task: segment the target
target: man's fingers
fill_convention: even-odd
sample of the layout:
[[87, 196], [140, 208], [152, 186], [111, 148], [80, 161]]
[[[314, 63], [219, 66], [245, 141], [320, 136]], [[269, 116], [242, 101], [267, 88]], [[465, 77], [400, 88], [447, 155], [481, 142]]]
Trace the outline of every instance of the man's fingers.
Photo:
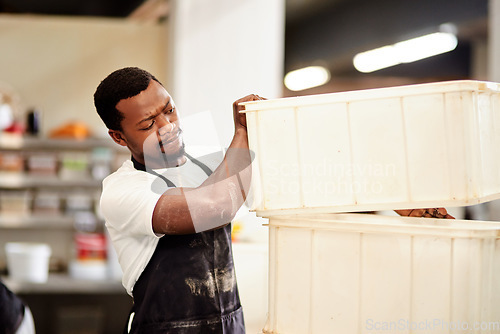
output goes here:
[[447, 215], [447, 210], [443, 208], [436, 208], [435, 210], [434, 208], [434, 213], [435, 217], [440, 218], [445, 218]]
[[413, 209], [409, 216], [412, 217], [425, 217], [427, 212], [427, 210], [425, 209]]
[[[435, 211], [434, 212], [433, 216], [436, 218], [451, 219], [455, 219], [453, 216], [449, 215], [446, 209], [444, 208], [434, 208], [436, 209], [431, 209]], [[428, 210], [430, 210], [429, 208]]]
[[414, 217], [433, 218], [454, 219], [454, 217], [448, 214], [446, 209], [444, 208], [425, 208], [427, 209], [423, 209], [401, 210], [396, 210], [397, 213], [402, 216]]
[[238, 111], [244, 110], [244, 106], [240, 105], [240, 103], [245, 102], [261, 100], [265, 100], [265, 98], [263, 98], [258, 95], [254, 94], [250, 94], [237, 100], [233, 103], [233, 108], [235, 112], [240, 112]]

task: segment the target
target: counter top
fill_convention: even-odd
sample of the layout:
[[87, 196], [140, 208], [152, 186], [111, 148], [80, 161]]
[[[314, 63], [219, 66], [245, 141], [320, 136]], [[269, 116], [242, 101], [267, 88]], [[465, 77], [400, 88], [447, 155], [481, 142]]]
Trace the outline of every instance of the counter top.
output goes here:
[[10, 290], [17, 294], [126, 294], [126, 291], [120, 281], [112, 280], [86, 280], [73, 278], [66, 274], [50, 274], [46, 283], [36, 283], [15, 281], [6, 276], [2, 276], [1, 279]]

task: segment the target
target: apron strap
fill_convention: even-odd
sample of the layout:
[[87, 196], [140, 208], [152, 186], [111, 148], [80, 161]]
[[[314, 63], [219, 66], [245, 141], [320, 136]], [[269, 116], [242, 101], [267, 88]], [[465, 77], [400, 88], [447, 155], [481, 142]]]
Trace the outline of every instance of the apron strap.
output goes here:
[[185, 154], [191, 161], [202, 169], [207, 175], [208, 176], [210, 176], [213, 172], [211, 169], [200, 161], [190, 155], [189, 155], [186, 151]]
[[[168, 187], [176, 187], [175, 184], [164, 176], [156, 172], [150, 168], [148, 168], [143, 164], [139, 162], [132, 156], [131, 159], [133, 163], [135, 169], [147, 172], [156, 176], [160, 177], [166, 183]], [[212, 170], [202, 162], [185, 152], [186, 157], [192, 161], [193, 163], [199, 167], [209, 176], [212, 174]]]
[[176, 187], [174, 183], [162, 175], [149, 168], [148, 170], [145, 165], [139, 162], [132, 156], [131, 159], [133, 163], [135, 169], [147, 172], [161, 178], [164, 182], [165, 181], [168, 187]]

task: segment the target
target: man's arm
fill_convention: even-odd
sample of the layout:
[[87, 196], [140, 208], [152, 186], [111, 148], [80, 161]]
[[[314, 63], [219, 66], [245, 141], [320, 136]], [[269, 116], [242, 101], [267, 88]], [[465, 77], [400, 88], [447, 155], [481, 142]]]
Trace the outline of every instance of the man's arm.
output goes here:
[[235, 126], [235, 134], [222, 163], [203, 184], [196, 188], [190, 188], [182, 187], [169, 189], [161, 196], [154, 209], [152, 222], [154, 232], [162, 234], [189, 234], [217, 228], [224, 226], [231, 222], [238, 210], [245, 201], [251, 178], [251, 159], [248, 144], [245, 114], [238, 113], [243, 108], [238, 104], [245, 101], [262, 100], [257, 95], [250, 95], [233, 102], [233, 114]]

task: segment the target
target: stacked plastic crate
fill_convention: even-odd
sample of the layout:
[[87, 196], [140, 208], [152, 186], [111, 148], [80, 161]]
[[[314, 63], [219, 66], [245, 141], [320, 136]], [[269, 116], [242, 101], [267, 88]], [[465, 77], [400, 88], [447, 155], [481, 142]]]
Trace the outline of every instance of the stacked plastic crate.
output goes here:
[[489, 333], [500, 329], [500, 223], [372, 215], [351, 212], [465, 206], [500, 198], [500, 84], [472, 81], [454, 81], [251, 102], [245, 103], [250, 148], [255, 152], [253, 186], [255, 197], [252, 209], [260, 216], [269, 218], [270, 248], [269, 314], [264, 333], [373, 333], [377, 332], [420, 333], [449, 333], [460, 332]]

